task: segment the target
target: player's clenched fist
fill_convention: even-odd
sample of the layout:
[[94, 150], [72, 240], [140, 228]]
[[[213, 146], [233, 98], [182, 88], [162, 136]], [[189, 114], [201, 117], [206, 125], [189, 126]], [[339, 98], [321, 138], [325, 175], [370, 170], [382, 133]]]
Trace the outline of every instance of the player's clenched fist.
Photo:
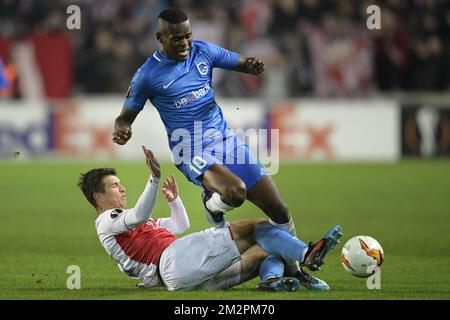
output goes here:
[[265, 66], [263, 62], [260, 60], [256, 58], [248, 58], [246, 62], [247, 71], [251, 74], [256, 75], [257, 75], [261, 73], [265, 70]]
[[112, 135], [112, 141], [120, 145], [124, 145], [130, 139], [132, 135], [132, 131], [130, 127], [118, 127], [120, 128], [115, 128], [115, 130]]

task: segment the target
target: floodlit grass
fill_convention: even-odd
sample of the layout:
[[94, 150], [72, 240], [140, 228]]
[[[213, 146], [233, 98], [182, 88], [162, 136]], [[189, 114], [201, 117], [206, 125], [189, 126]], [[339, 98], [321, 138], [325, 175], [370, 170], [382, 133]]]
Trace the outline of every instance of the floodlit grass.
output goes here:
[[[113, 166], [117, 168], [122, 181], [127, 189], [129, 206], [133, 205], [143, 188], [148, 171], [144, 164], [106, 163], [11, 162], [0, 163], [0, 192], [1, 214], [0, 253], [0, 299], [11, 299], [238, 299], [450, 299], [450, 160], [408, 160], [393, 164], [317, 164], [283, 165], [274, 177], [295, 221], [298, 236], [305, 241], [315, 241], [334, 224], [342, 224], [344, 232], [343, 241], [327, 258], [326, 266], [314, 275], [328, 282], [333, 290], [324, 293], [310, 292], [303, 288], [295, 293], [271, 293], [255, 291], [257, 279], [228, 290], [211, 292], [202, 291], [171, 293], [161, 287], [142, 291], [135, 287], [137, 280], [130, 279], [120, 272], [101, 246], [96, 235], [94, 224], [95, 213], [76, 186], [79, 174], [94, 167]], [[345, 272], [338, 258], [341, 249], [346, 240], [357, 234], [370, 235], [377, 239], [385, 249], [385, 261], [381, 269], [381, 290], [367, 290], [366, 280], [353, 277]], [[200, 198], [201, 189], [188, 182], [172, 164], [163, 164], [163, 174], [174, 172], [180, 185], [181, 194], [191, 219], [191, 231], [197, 231], [208, 227]], [[70, 264], [81, 267], [81, 290], [68, 290], [66, 286], [67, 275], [66, 270]], [[228, 214], [228, 220], [264, 216], [254, 205], [248, 203]], [[155, 216], [169, 216], [169, 208], [160, 194]]]

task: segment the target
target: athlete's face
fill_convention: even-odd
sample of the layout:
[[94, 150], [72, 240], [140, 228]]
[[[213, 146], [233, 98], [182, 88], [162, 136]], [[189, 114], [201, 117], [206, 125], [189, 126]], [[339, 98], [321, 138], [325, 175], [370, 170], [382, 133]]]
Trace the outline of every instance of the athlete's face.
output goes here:
[[157, 39], [160, 41], [163, 50], [166, 56], [171, 59], [178, 60], [186, 60], [189, 56], [190, 50], [192, 46], [192, 33], [191, 26], [189, 20], [179, 24], [170, 24], [165, 21], [160, 19], [159, 22], [158, 31], [156, 34]]
[[105, 193], [94, 193], [94, 197], [96, 201], [99, 208], [106, 210], [113, 208], [125, 208], [126, 204], [126, 197], [125, 193], [126, 189], [122, 186], [118, 177], [113, 175], [103, 177], [103, 181], [105, 188]]

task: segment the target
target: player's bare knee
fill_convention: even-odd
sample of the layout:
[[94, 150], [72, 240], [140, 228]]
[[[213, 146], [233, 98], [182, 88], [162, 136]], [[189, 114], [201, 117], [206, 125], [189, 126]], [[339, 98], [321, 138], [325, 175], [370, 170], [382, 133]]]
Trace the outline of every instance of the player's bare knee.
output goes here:
[[254, 245], [247, 250], [242, 254], [241, 267], [241, 280], [246, 281], [252, 279], [258, 275], [259, 267], [261, 263], [268, 254], [264, 251], [257, 245]]
[[224, 196], [225, 200], [229, 202], [229, 206], [230, 205], [234, 207], [238, 207], [241, 206], [244, 202], [246, 198], [246, 187], [243, 181], [239, 180], [239, 182], [229, 186], [230, 187], [226, 188]]

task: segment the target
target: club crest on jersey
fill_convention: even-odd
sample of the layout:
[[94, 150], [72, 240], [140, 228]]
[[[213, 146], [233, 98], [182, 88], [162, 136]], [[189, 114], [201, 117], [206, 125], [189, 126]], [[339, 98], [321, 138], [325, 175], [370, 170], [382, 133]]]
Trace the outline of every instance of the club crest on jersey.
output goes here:
[[203, 76], [208, 74], [208, 66], [205, 61], [204, 63], [203, 61], [201, 62], [196, 65], [198, 70], [201, 75], [203, 75]]
[[123, 211], [124, 210], [120, 209], [117, 208], [113, 210], [110, 215], [112, 219], [113, 217], [113, 219], [117, 217], [118, 217], [119, 214], [123, 212]]

